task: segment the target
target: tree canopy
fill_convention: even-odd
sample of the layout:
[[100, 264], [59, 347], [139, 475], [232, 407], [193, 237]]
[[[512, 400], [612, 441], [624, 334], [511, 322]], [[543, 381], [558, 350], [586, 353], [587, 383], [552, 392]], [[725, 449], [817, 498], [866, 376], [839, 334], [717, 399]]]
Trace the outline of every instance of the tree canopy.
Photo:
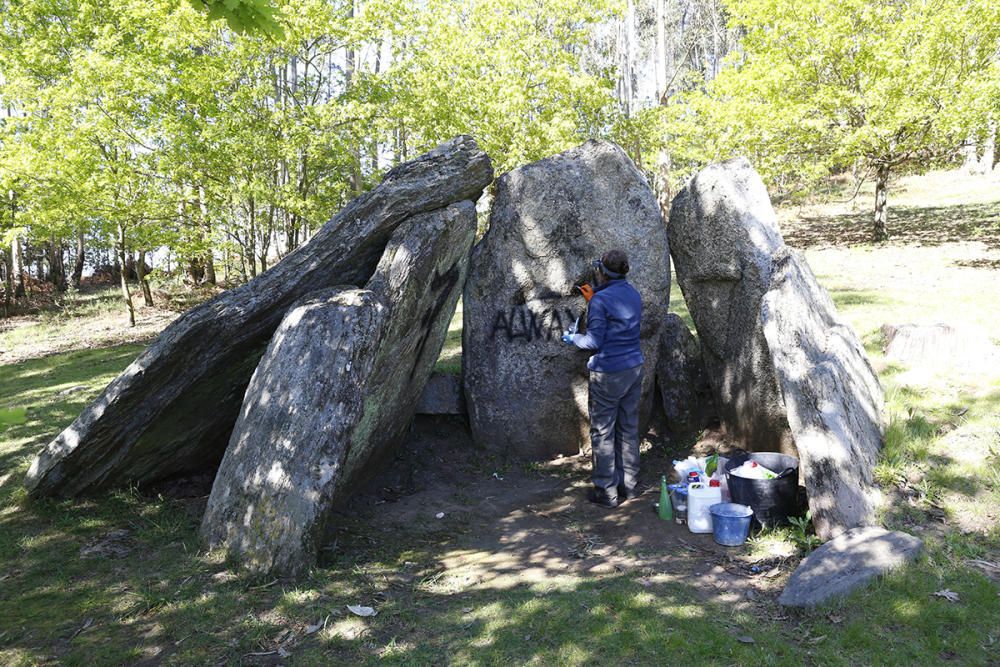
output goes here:
[[704, 88], [682, 99], [675, 110], [680, 148], [695, 162], [723, 158], [735, 153], [749, 154], [754, 165], [774, 183], [794, 182], [854, 167], [876, 177], [877, 190], [873, 234], [877, 241], [887, 238], [885, 195], [889, 173], [908, 163], [923, 163], [951, 155], [962, 141], [1000, 116], [1000, 4], [987, 0], [733, 0], [727, 3], [732, 26], [744, 34], [740, 49], [719, 76]]
[[873, 231], [886, 235], [885, 197], [890, 171], [954, 155], [958, 146], [1000, 119], [1000, 5], [990, 0], [691, 0], [673, 5], [662, 0], [428, 0], [418, 3], [368, 0], [0, 0], [0, 224], [8, 300], [26, 265], [60, 285], [66, 282], [61, 258], [75, 256], [74, 283], [83, 264], [146, 267], [145, 257], [156, 251], [158, 266], [184, 267], [192, 279], [215, 283], [217, 268], [229, 284], [249, 279], [308, 239], [326, 219], [393, 165], [459, 133], [473, 134], [501, 172], [599, 136], [617, 140], [660, 188], [664, 205], [673, 186], [710, 161], [746, 154], [772, 187], [785, 192], [838, 170], [875, 176], [880, 194]]

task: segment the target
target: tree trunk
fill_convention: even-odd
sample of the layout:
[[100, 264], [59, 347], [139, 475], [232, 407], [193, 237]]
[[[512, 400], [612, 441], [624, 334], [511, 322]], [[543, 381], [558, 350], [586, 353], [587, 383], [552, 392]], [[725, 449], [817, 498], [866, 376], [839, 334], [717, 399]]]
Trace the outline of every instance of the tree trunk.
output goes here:
[[15, 236], [11, 243], [11, 258], [15, 282], [14, 291], [14, 299], [19, 300], [24, 298], [26, 294], [24, 274], [23, 254], [19, 238]]
[[3, 252], [4, 272], [4, 317], [8, 317], [10, 314], [14, 294], [15, 284], [13, 273], [13, 264], [10, 249], [4, 248]]
[[204, 260], [204, 281], [212, 285], [217, 283], [212, 246], [211, 233], [211, 223], [205, 198], [205, 193], [203, 185], [198, 185], [198, 203], [200, 218], [200, 222], [204, 228], [204, 233], [208, 240], [208, 249], [206, 252]]
[[982, 154], [979, 159], [979, 164], [977, 173], [984, 174], [989, 174], [993, 169], [996, 158], [996, 146], [997, 124], [994, 122], [990, 124], [984, 139]]
[[887, 202], [888, 185], [890, 169], [888, 164], [883, 163], [878, 166], [876, 170], [876, 178], [875, 201], [874, 216], [872, 234], [874, 241], [879, 243], [888, 241], [889, 237], [887, 226], [887, 215], [888, 211]]
[[[359, 143], [355, 143], [352, 147], [351, 151], [352, 155], [352, 161], [350, 178], [353, 192], [356, 197], [362, 193], [361, 148]], [[356, 58], [356, 53], [353, 46], [347, 48], [345, 55], [345, 86], [349, 92], [353, 86], [357, 67]], [[348, 15], [349, 19], [353, 19], [356, 14], [356, 0], [349, 1], [349, 11]]]
[[77, 245], [76, 254], [70, 285], [73, 290], [78, 290], [80, 287], [85, 260], [85, 235], [83, 231], [79, 231], [77, 237]]
[[970, 174], [976, 174], [979, 166], [978, 153], [978, 147], [977, 142], [974, 136], [969, 136], [962, 146], [961, 151], [963, 158], [963, 169]]
[[49, 267], [47, 278], [50, 283], [60, 292], [65, 291], [66, 287], [66, 279], [61, 240], [54, 235], [50, 239], [47, 250], [47, 259]]
[[665, 21], [664, 0], [656, 0], [655, 5], [656, 35], [656, 48], [655, 52], [656, 56], [655, 62], [656, 100], [661, 104], [665, 94], [666, 84], [666, 39], [665, 34], [666, 30]]
[[200, 284], [204, 278], [205, 270], [201, 258], [193, 258], [189, 260], [187, 270], [190, 278], [195, 285]]
[[137, 275], [143, 295], [145, 305], [151, 308], [154, 304], [153, 299], [147, 277], [145, 257], [147, 252], [140, 250], [138, 253], [136, 266], [137, 268]]
[[246, 251], [249, 268], [250, 278], [257, 277], [256, 262], [256, 210], [255, 199], [251, 196], [248, 203], [249, 213], [249, 228], [246, 236], [247, 240], [247, 246]]
[[117, 247], [118, 261], [123, 269], [120, 272], [120, 283], [123, 297], [128, 311], [129, 323], [131, 327], [135, 327], [135, 315], [134, 306], [128, 284], [128, 274], [127, 267], [129, 258], [127, 257], [126, 246], [126, 228], [123, 224], [119, 224], [118, 229], [118, 240]]
[[205, 269], [204, 282], [208, 284], [215, 285], [217, 284], [213, 252], [210, 248], [206, 254], [204, 260]]

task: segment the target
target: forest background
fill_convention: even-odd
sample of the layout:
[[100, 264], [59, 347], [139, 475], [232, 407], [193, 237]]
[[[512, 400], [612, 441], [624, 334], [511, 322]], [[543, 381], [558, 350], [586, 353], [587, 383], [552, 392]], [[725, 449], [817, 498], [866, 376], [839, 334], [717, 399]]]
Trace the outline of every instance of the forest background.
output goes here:
[[870, 238], [884, 242], [891, 232], [887, 194], [893, 176], [961, 160], [978, 171], [993, 170], [998, 158], [995, 138], [1000, 111], [1000, 3], [986, 0], [432, 0], [408, 4], [387, 0], [234, 0], [0, 0], [0, 267], [4, 316], [19, 311], [33, 285], [48, 284], [55, 293], [79, 286], [85, 275], [121, 284], [130, 322], [134, 324], [133, 290], [152, 305], [150, 279], [231, 286], [251, 279], [303, 243], [345, 203], [376, 183], [388, 168], [458, 134], [471, 134], [492, 157], [500, 173], [597, 137], [619, 142], [648, 176], [664, 207], [689, 174], [710, 162], [745, 154], [760, 171], [775, 198], [795, 196], [833, 173], [875, 183]]

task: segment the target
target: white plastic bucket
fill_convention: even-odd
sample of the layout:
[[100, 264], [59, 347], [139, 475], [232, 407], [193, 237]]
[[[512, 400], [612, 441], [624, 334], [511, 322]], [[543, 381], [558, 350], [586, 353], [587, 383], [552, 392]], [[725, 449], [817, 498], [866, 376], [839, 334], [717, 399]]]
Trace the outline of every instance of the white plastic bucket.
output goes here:
[[688, 485], [688, 526], [691, 533], [713, 533], [712, 517], [709, 509], [711, 505], [721, 502], [721, 487], [711, 487], [699, 482]]

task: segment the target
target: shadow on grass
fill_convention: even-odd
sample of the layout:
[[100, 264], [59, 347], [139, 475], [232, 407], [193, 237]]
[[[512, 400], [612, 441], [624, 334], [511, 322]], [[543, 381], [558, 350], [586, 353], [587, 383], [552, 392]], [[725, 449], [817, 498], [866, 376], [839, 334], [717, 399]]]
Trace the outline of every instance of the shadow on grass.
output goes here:
[[[933, 207], [893, 206], [890, 198], [888, 227], [892, 242], [930, 246], [961, 240], [981, 241], [991, 248], [1000, 248], [1000, 202]], [[804, 217], [784, 231], [785, 242], [796, 248], [807, 248], [819, 246], [851, 246], [871, 243], [872, 212], [858, 213], [811, 217]]]
[[891, 303], [891, 299], [875, 290], [867, 290], [847, 288], [833, 288], [828, 291], [835, 304], [838, 308], [842, 308], [854, 306], [879, 305], [887, 304]]
[[22, 474], [7, 475], [71, 423], [104, 386], [132, 361], [144, 347], [140, 343], [112, 347], [88, 349], [52, 355], [2, 367], [0, 379], [0, 406], [26, 408], [27, 419], [24, 424], [10, 425], [0, 431], [0, 499], [5, 496], [22, 481]]
[[[0, 590], [0, 649], [29, 659], [73, 664], [170, 663], [277, 664], [284, 656], [308, 664], [525, 664], [662, 664], [664, 656], [696, 664], [859, 664], [878, 658], [899, 664], [929, 664], [943, 651], [973, 662], [987, 658], [982, 642], [996, 616], [982, 610], [995, 607], [995, 591], [978, 575], [940, 577], [922, 563], [877, 583], [869, 594], [833, 603], [842, 620], [830, 620], [830, 608], [798, 613], [779, 612], [771, 601], [751, 611], [698, 602], [697, 581], [682, 583], [655, 581], [655, 573], [619, 572], [570, 580], [547, 579], [500, 588], [477, 584], [451, 591], [440, 585], [446, 554], [458, 545], [418, 531], [373, 535], [385, 548], [344, 553], [336, 561], [298, 581], [216, 577], [223, 566], [197, 553], [195, 513], [174, 502], [151, 502], [125, 493], [92, 502], [28, 503], [0, 518], [5, 585]], [[122, 559], [81, 560], [79, 548], [112, 526], [131, 529], [134, 549]], [[962, 595], [961, 606], [934, 598], [932, 592], [945, 585]], [[378, 616], [363, 619], [346, 612], [346, 603], [377, 607]]]

